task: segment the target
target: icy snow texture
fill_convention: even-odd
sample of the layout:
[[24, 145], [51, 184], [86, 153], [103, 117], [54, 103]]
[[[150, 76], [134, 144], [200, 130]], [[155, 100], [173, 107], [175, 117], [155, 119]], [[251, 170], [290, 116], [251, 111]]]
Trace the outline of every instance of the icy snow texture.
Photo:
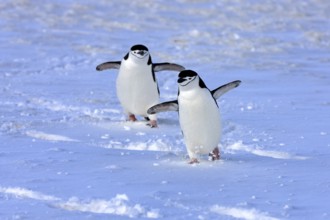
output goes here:
[[[325, 0], [279, 0], [193, 1], [187, 0], [165, 1], [130, 1], [16, 0], [1, 0], [0, 8], [0, 219], [127, 219], [136, 218], [189, 219], [328, 219], [330, 199], [330, 128], [329, 123], [330, 101], [330, 2]], [[223, 124], [223, 138], [220, 144], [222, 160], [212, 163], [202, 156], [200, 164], [193, 166], [187, 164], [186, 152], [176, 113], [163, 113], [159, 115], [159, 129], [149, 129], [143, 120], [136, 123], [125, 122], [115, 91], [116, 70], [101, 72], [95, 71], [96, 64], [110, 60], [120, 60], [132, 45], [140, 43], [148, 46], [154, 62], [176, 62], [198, 72], [210, 89], [233, 80], [242, 80], [240, 87], [223, 96], [219, 101]], [[162, 72], [157, 74], [162, 101], [174, 100], [177, 95], [176, 72]]]
[[277, 220], [277, 218], [269, 217], [269, 216], [254, 209], [246, 209], [226, 207], [219, 206], [215, 205], [216, 206], [211, 207], [211, 211], [218, 213], [222, 215], [227, 215], [236, 218], [240, 219], [253, 220]]
[[150, 218], [158, 218], [158, 210], [147, 211], [139, 204], [135, 204], [134, 206], [130, 206], [126, 203], [130, 200], [125, 194], [117, 194], [115, 197], [108, 201], [104, 200], [92, 200], [88, 202], [81, 202], [77, 197], [70, 198], [66, 201], [62, 201], [58, 198], [29, 190], [21, 188], [6, 188], [0, 187], [0, 192], [6, 194], [10, 194], [22, 198], [26, 198], [51, 202], [53, 206], [63, 209], [71, 211], [76, 211], [96, 213], [110, 214], [123, 216], [134, 217], [143, 216]]

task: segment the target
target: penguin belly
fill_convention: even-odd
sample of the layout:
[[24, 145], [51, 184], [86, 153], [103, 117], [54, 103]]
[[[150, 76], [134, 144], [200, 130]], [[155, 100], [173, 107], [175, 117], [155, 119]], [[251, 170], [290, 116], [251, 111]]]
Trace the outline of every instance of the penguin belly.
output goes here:
[[211, 94], [207, 91], [202, 91], [201, 94], [195, 94], [192, 99], [179, 98], [179, 119], [180, 123], [187, 149], [190, 158], [196, 158], [198, 154], [207, 154], [214, 150], [218, 145], [220, 141], [221, 135], [221, 130], [220, 115], [219, 110]]
[[159, 95], [158, 91], [157, 84], [153, 79], [151, 67], [147, 66], [145, 68], [137, 67], [127, 67], [124, 65], [123, 64], [119, 70], [119, 72], [116, 83], [117, 95], [120, 102], [123, 108], [126, 113], [130, 113], [136, 115], [147, 116], [147, 109], [154, 105], [159, 103]]

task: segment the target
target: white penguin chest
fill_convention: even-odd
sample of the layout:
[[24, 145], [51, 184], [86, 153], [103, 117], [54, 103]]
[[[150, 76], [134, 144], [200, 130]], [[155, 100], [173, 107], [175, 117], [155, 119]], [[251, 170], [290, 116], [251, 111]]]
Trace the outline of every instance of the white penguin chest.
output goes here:
[[207, 153], [213, 150], [218, 144], [220, 140], [221, 134], [221, 130], [220, 117], [219, 110], [214, 100], [209, 91], [205, 89], [199, 89], [195, 91], [181, 92], [178, 98], [179, 106], [179, 117], [180, 123], [186, 144], [188, 148], [192, 151], [198, 147], [198, 153]]
[[146, 112], [149, 107], [159, 102], [159, 97], [157, 85], [153, 78], [152, 72], [151, 65], [140, 65], [127, 61], [123, 61], [119, 71], [116, 84], [117, 88], [117, 95], [120, 102], [124, 109], [129, 112], [135, 114], [142, 115], [146, 115]]

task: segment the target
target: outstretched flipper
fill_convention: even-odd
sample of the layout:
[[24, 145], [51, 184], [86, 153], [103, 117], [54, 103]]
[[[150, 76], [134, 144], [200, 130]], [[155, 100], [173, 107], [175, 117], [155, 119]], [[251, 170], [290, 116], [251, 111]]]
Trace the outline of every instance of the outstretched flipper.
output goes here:
[[185, 69], [183, 66], [173, 63], [170, 63], [167, 62], [163, 63], [154, 63], [153, 66], [153, 70], [156, 72], [167, 70], [172, 71], [181, 71]]
[[211, 91], [211, 93], [215, 100], [216, 99], [217, 99], [225, 93], [232, 89], [237, 87], [239, 86], [241, 82], [240, 80], [236, 80], [236, 81], [231, 82], [221, 86]]
[[172, 101], [165, 102], [155, 105], [148, 109], [147, 113], [150, 114], [155, 114], [160, 112], [173, 111], [178, 111], [179, 109], [178, 101], [176, 100]]
[[119, 69], [121, 64], [121, 61], [108, 61], [110, 62], [106, 62], [98, 65], [96, 68], [97, 71], [101, 71], [107, 69]]

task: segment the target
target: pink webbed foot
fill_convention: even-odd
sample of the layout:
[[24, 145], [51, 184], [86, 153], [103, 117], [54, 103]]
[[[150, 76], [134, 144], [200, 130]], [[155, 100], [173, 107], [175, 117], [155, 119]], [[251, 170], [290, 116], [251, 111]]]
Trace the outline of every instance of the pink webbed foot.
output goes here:
[[157, 128], [158, 127], [157, 122], [156, 120], [150, 120], [148, 124], [146, 124], [152, 128]]
[[129, 114], [128, 117], [128, 121], [132, 121], [133, 122], [137, 121], [137, 120], [134, 114]]
[[199, 162], [197, 158], [192, 158], [189, 162], [189, 164], [198, 164]]

